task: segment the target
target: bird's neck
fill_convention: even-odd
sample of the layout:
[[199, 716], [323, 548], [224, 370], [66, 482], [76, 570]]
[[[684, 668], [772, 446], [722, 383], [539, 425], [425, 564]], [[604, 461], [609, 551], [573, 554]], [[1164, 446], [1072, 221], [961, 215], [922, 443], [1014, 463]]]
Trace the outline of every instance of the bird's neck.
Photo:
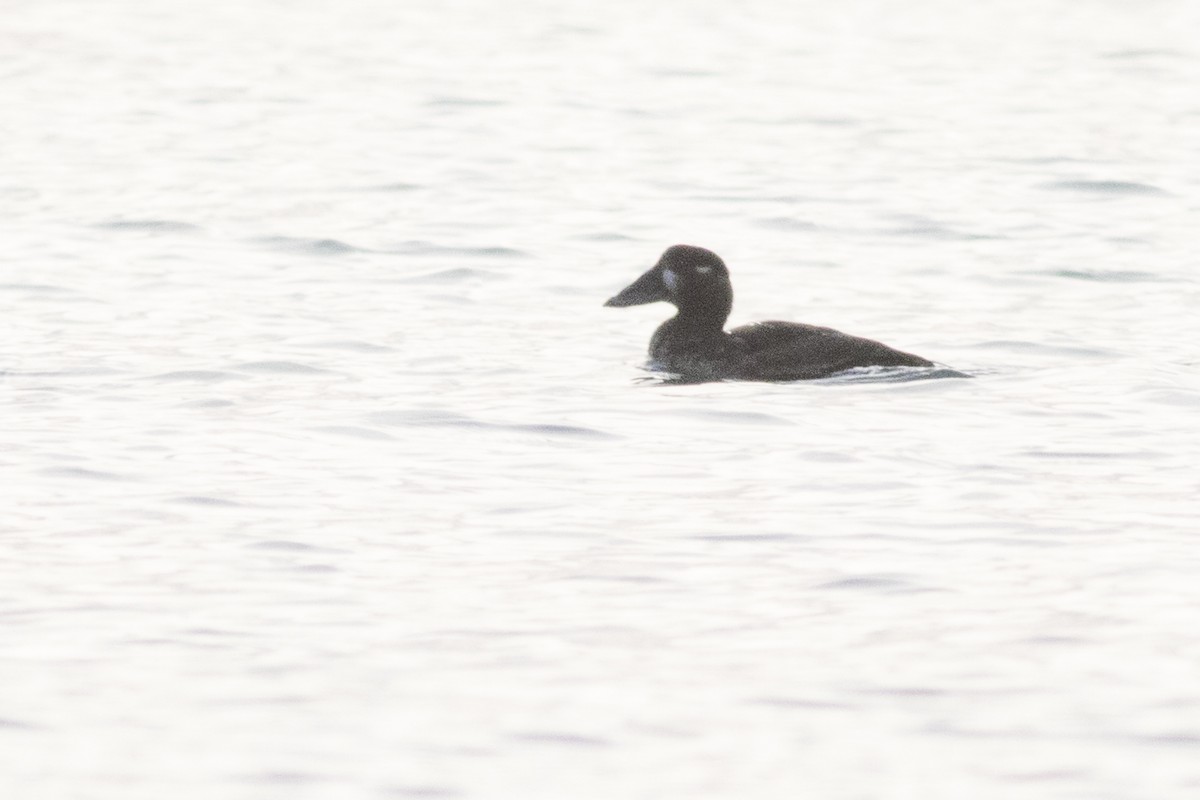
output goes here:
[[689, 303], [678, 309], [678, 313], [667, 322], [674, 334], [683, 336], [694, 337], [720, 336], [731, 310], [732, 298], [704, 297]]

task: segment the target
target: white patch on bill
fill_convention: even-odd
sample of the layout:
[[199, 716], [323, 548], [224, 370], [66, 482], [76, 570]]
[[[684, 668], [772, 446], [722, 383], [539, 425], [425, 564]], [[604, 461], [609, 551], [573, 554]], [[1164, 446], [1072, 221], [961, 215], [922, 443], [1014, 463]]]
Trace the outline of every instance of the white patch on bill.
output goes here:
[[672, 294], [676, 293], [679, 285], [679, 280], [677, 274], [669, 269], [665, 269], [663, 275], [663, 281], [664, 283]]

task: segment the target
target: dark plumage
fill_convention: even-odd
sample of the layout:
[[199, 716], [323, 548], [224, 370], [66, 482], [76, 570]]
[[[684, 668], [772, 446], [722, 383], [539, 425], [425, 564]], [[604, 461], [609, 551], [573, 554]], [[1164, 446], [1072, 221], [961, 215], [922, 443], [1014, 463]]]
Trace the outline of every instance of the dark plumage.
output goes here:
[[823, 378], [851, 368], [873, 366], [893, 366], [931, 367], [933, 362], [872, 340], [849, 335], [828, 328], [790, 322], [770, 321], [738, 327], [727, 332], [723, 329], [732, 307], [732, 289], [726, 264], [714, 253], [698, 246], [676, 245], [666, 250], [656, 265], [604, 304], [619, 307], [662, 301], [671, 302], [679, 312], [656, 329], [648, 350], [653, 365], [691, 380], [719, 380], [723, 379], [782, 381]]

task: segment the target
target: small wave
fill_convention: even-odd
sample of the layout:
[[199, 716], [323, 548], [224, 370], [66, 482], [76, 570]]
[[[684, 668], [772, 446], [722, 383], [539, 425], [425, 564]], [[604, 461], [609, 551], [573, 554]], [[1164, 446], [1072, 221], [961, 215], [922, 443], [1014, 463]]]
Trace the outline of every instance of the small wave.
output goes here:
[[699, 194], [691, 195], [686, 199], [704, 202], [731, 203], [802, 203], [817, 200], [832, 202], [837, 202], [828, 198], [820, 198], [808, 196], [792, 195], [768, 195], [750, 194], [746, 195], [725, 193], [723, 194]]
[[401, 255], [464, 256], [476, 256], [502, 258], [524, 258], [530, 255], [523, 251], [503, 246], [449, 246], [423, 241], [408, 241], [391, 248], [382, 250], [379, 252]]
[[374, 424], [385, 426], [433, 426], [456, 427], [488, 427], [488, 423], [453, 412], [436, 409], [411, 409], [413, 410], [380, 412], [367, 415], [367, 420]]
[[1180, 51], [1169, 49], [1126, 49], [1104, 53], [1100, 57], [1111, 60], [1141, 60], [1155, 58], [1174, 58], [1183, 55]]
[[328, 548], [324, 548], [292, 540], [262, 540], [244, 545], [248, 548], [267, 550], [299, 552], [328, 552]]
[[820, 584], [815, 588], [822, 589], [845, 590], [893, 590], [910, 588], [908, 582], [894, 578], [883, 576], [855, 576]]
[[263, 237], [255, 240], [264, 245], [289, 252], [300, 253], [317, 256], [335, 256], [369, 251], [332, 238], [311, 239], [279, 236]]
[[833, 376], [815, 381], [804, 381], [808, 383], [842, 384], [855, 383], [900, 383], [918, 381], [948, 379], [970, 379], [972, 375], [945, 366], [925, 367], [874, 367], [859, 367], [844, 371]]
[[785, 697], [769, 697], [762, 697], [752, 698], [745, 702], [756, 705], [763, 705], [787, 709], [806, 709], [819, 710], [826, 709], [833, 710], [854, 708], [850, 704], [833, 702]]
[[325, 426], [312, 429], [316, 432], [367, 440], [391, 440], [393, 437], [384, 432], [373, 429], [356, 426]]
[[1148, 272], [1125, 270], [1109, 270], [1059, 269], [1043, 273], [1051, 276], [1097, 282], [1133, 283], [1138, 282], [1163, 282], [1169, 280], [1161, 276]]
[[111, 472], [75, 467], [54, 467], [40, 470], [41, 474], [48, 476], [117, 482], [129, 480], [129, 476]]
[[0, 729], [17, 730], [36, 730], [40, 728], [37, 725], [10, 718], [0, 718]]
[[461, 283], [465, 281], [478, 279], [489, 280], [500, 280], [503, 276], [491, 271], [461, 267], [425, 273], [410, 277], [397, 279], [395, 283], [412, 284], [445, 285]]
[[519, 425], [498, 425], [494, 427], [529, 433], [559, 437], [573, 437], [607, 439], [615, 439], [620, 437], [595, 429], [578, 426], [555, 424], [523, 424]]
[[796, 124], [805, 124], [824, 127], [847, 127], [861, 124], [863, 120], [852, 117], [803, 117], [795, 119]]
[[883, 687], [867, 688], [858, 690], [861, 694], [881, 696], [912, 698], [941, 697], [949, 694], [945, 689], [917, 686], [881, 686]]
[[1012, 352], [1039, 355], [1102, 358], [1111, 358], [1116, 356], [1115, 352], [1109, 350], [1061, 345], [1053, 345], [1036, 342], [1013, 340], [993, 340], [975, 344], [974, 348], [990, 350], [1004, 350]]
[[450, 800], [464, 796], [462, 792], [456, 788], [432, 786], [393, 786], [386, 789], [385, 793], [387, 797], [402, 798], [411, 798], [415, 800]]
[[199, 231], [200, 227], [187, 223], [170, 220], [144, 219], [146, 220], [122, 220], [100, 223], [96, 227], [110, 230], [133, 231], [164, 233], [178, 233]]
[[797, 534], [787, 533], [763, 533], [759, 534], [696, 534], [687, 538], [701, 541], [722, 542], [767, 543], [798, 540], [806, 538]]
[[18, 379], [71, 378], [106, 377], [125, 373], [121, 370], [102, 367], [95, 367], [89, 368], [85, 367], [73, 369], [41, 371], [25, 370], [6, 370], [0, 369], [0, 378], [9, 379]]
[[1108, 195], [1164, 195], [1169, 194], [1164, 189], [1148, 184], [1134, 182], [1111, 180], [1077, 180], [1075, 181], [1060, 181], [1043, 184], [1042, 188], [1054, 190], [1063, 190]]
[[1004, 163], [1038, 165], [1077, 164], [1096, 164], [1094, 160], [1072, 156], [1058, 155], [1051, 155], [1047, 156], [1011, 157], [997, 157], [992, 160], [998, 163]]
[[650, 68], [645, 70], [646, 73], [654, 76], [670, 78], [696, 78], [713, 77], [721, 74], [714, 70], [703, 69], [673, 68]]
[[796, 456], [799, 460], [823, 463], [835, 463], [839, 464], [858, 463], [860, 459], [844, 452], [834, 451], [805, 450], [807, 451], [797, 451]]
[[1067, 636], [1044, 635], [1036, 636], [1022, 637], [1019, 641], [1023, 643], [1031, 644], [1037, 646], [1071, 646], [1091, 643], [1093, 640], [1087, 638], [1076, 636]]
[[209, 496], [190, 495], [186, 496], [179, 496], [171, 499], [170, 502], [187, 505], [191, 505], [205, 507], [239, 507], [242, 505], [234, 501], [216, 497]]
[[454, 412], [435, 409], [412, 409], [414, 410], [381, 412], [368, 415], [367, 419], [374, 424], [388, 426], [443, 427], [468, 428], [496, 431], [505, 431], [542, 436], [573, 438], [615, 439], [620, 437], [596, 429], [572, 425], [549, 423], [503, 423], [480, 420]]
[[419, 190], [425, 187], [418, 184], [407, 183], [403, 182], [393, 182], [395, 183], [382, 184], [363, 187], [357, 191], [382, 192], [406, 192]]
[[65, 287], [45, 284], [21, 283], [0, 283], [0, 291], [15, 291], [45, 294], [77, 294], [76, 290]]
[[580, 234], [571, 237], [572, 239], [585, 241], [602, 242], [639, 241], [635, 238], [624, 234], [612, 232], [596, 232], [598, 233]]
[[955, 230], [938, 225], [918, 225], [885, 230], [881, 232], [888, 236], [925, 238], [949, 241], [973, 241], [996, 240], [1006, 238], [1001, 235], [969, 233]]
[[776, 117], [758, 117], [742, 118], [734, 121], [744, 124], [779, 126], [791, 126], [806, 125], [818, 127], [848, 127], [862, 124], [863, 120], [858, 118], [829, 116], [829, 117], [787, 115]]
[[671, 416], [685, 416], [708, 421], [725, 422], [740, 424], [769, 425], [793, 425], [792, 421], [776, 416], [760, 412], [707, 410], [694, 411], [673, 412]]
[[658, 584], [671, 582], [664, 578], [646, 575], [610, 575], [588, 574], [579, 574], [564, 577], [565, 580], [607, 582], [627, 584]]
[[1177, 406], [1196, 408], [1200, 408], [1200, 393], [1174, 389], [1156, 389], [1138, 393], [1149, 402], [1162, 405]]
[[815, 230], [818, 226], [812, 222], [786, 217], [771, 217], [755, 221], [758, 226], [774, 230], [799, 232]]
[[613, 742], [601, 738], [565, 732], [558, 732], [549, 731], [545, 732], [527, 732], [511, 734], [509, 738], [525, 742], [574, 746], [599, 747], [611, 746]]
[[305, 345], [309, 347], [353, 351], [364, 353], [382, 353], [395, 352], [395, 348], [356, 340], [337, 340], [331, 341], [319, 342]]
[[228, 380], [245, 380], [244, 376], [231, 372], [211, 370], [181, 370], [150, 376], [150, 380], [168, 381], [218, 382]]
[[295, 362], [283, 361], [261, 361], [241, 364], [234, 367], [236, 369], [251, 372], [274, 374], [313, 374], [328, 373], [328, 370]]
[[1182, 746], [1191, 748], [1200, 745], [1200, 732], [1188, 730], [1189, 731], [1168, 732], [1154, 734], [1136, 735], [1129, 738], [1133, 741], [1154, 746]]
[[1083, 769], [1050, 769], [1041, 771], [1008, 773], [997, 775], [1001, 780], [1018, 783], [1035, 783], [1077, 781], [1088, 776], [1088, 771]]
[[204, 399], [181, 403], [178, 407], [183, 408], [211, 409], [216, 408], [228, 408], [234, 405], [233, 401], [221, 399]]
[[244, 776], [246, 780], [261, 783], [278, 784], [286, 786], [299, 786], [309, 784], [328, 782], [335, 779], [333, 777], [326, 775], [296, 771], [272, 771]]
[[1039, 450], [1027, 450], [1018, 454], [1028, 457], [1042, 459], [1085, 460], [1099, 460], [1103, 461], [1131, 459], [1153, 459], [1162, 458], [1161, 454], [1149, 451], [1069, 451]]
[[[815, 384], [815, 385], [877, 383], [899, 383], [951, 378], [973, 378], [973, 375], [944, 366], [926, 367], [890, 367], [872, 366], [852, 368], [823, 378], [769, 381], [760, 381], [783, 386]], [[725, 380], [686, 376], [661, 370], [651, 365], [642, 367], [650, 374], [635, 378], [633, 383], [646, 386], [680, 386], [703, 385], [715, 383], [742, 383], [751, 382], [734, 379]]]
[[963, 241], [970, 241], [1000, 239], [1005, 237], [993, 234], [985, 234], [966, 232], [955, 229], [938, 220], [916, 215], [899, 214], [890, 215], [898, 227], [879, 229], [875, 232], [888, 236], [905, 237], [918, 237], [942, 240]]
[[457, 96], [437, 96], [425, 102], [426, 107], [494, 107], [506, 105], [506, 101], [487, 98], [476, 98]]

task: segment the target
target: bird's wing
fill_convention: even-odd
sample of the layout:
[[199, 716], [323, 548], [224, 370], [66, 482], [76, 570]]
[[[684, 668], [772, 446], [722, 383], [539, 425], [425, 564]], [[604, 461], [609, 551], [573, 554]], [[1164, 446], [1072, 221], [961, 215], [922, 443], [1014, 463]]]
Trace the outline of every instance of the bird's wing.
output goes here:
[[777, 321], [769, 321], [734, 328], [730, 333], [742, 353], [741, 361], [747, 374], [770, 380], [794, 380], [824, 377], [851, 368], [863, 366], [924, 366], [930, 363], [916, 356], [898, 351], [876, 341], [846, 334], [828, 327]]

